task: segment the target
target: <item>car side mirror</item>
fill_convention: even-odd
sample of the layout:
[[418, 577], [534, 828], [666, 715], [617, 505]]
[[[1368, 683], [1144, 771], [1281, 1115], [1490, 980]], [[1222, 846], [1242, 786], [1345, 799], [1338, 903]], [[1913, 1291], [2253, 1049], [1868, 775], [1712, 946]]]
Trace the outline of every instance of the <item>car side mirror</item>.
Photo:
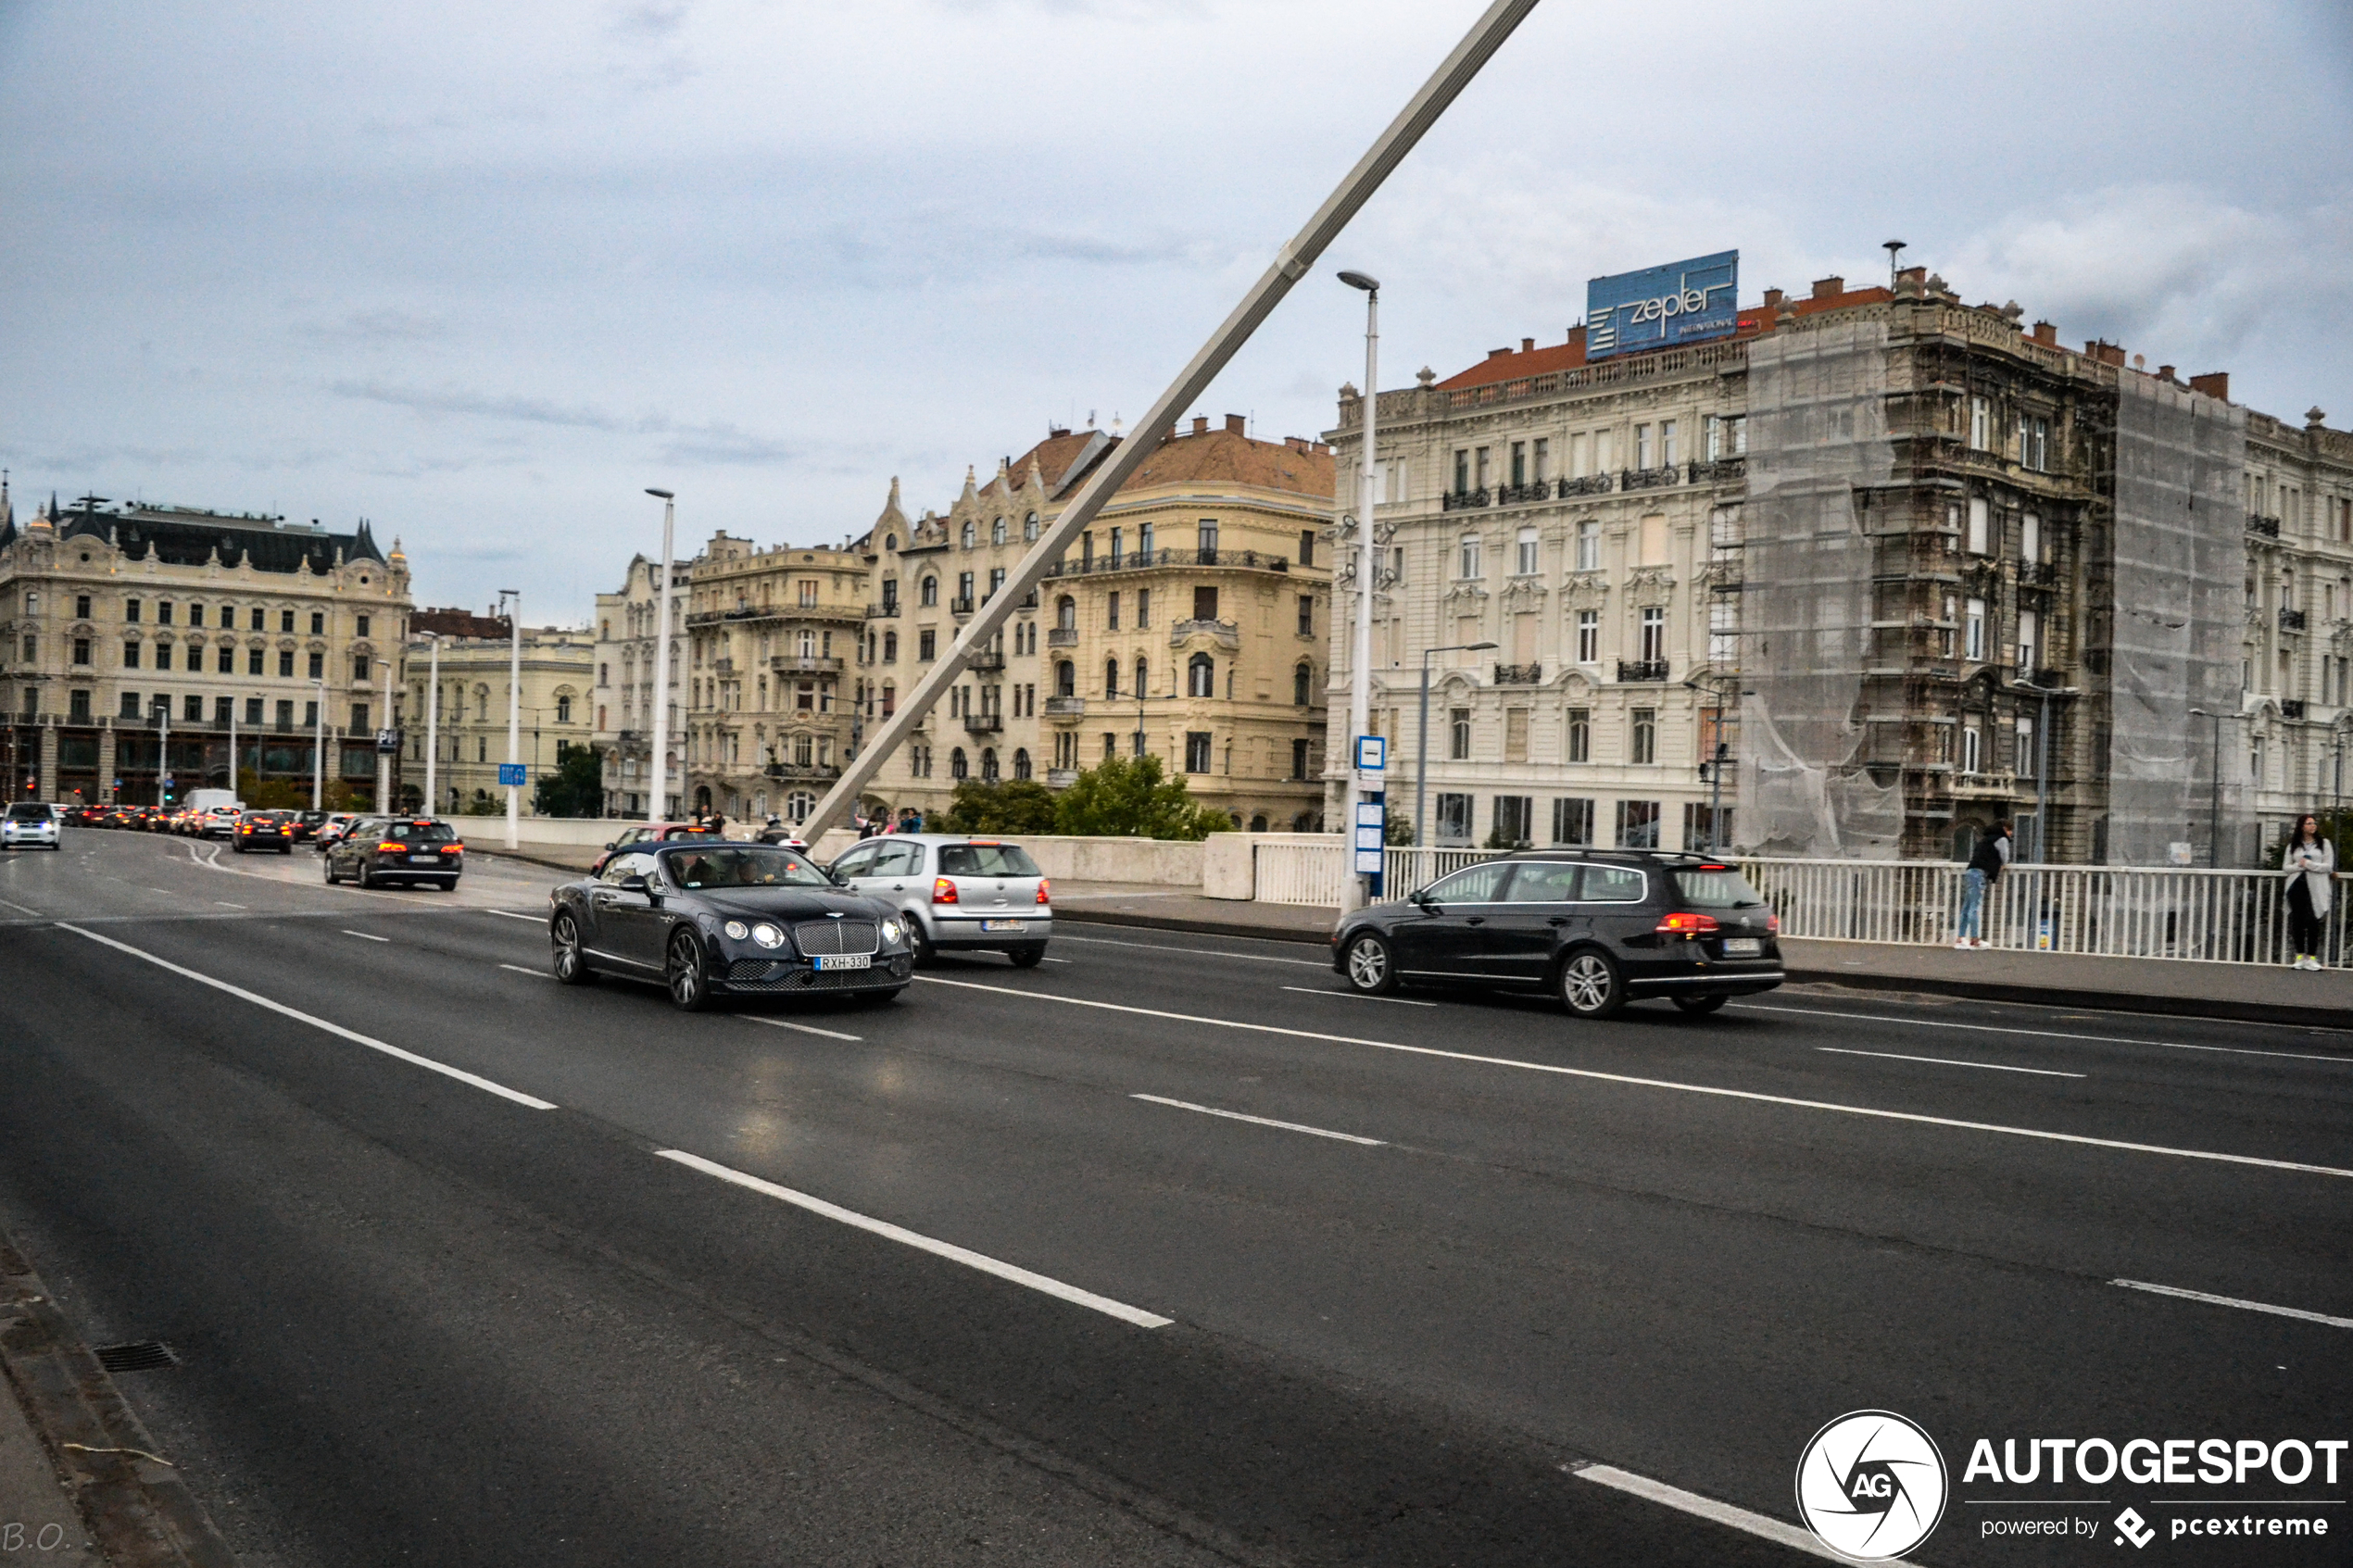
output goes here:
[[1417, 888], [1407, 895], [1407, 901], [1416, 906], [1427, 908], [1431, 904], [1428, 890]]
[[649, 885], [646, 877], [641, 874], [633, 874], [623, 878], [617, 885], [621, 891], [649, 895]]

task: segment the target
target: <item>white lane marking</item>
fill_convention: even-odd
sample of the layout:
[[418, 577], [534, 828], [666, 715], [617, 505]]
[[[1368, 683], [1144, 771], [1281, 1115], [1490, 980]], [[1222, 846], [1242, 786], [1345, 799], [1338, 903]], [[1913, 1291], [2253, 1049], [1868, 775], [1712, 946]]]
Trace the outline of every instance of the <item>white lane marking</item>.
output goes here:
[[536, 924], [542, 923], [539, 917], [519, 914], [504, 910], [484, 909], [477, 912], [501, 917], [524, 921]]
[[1742, 1531], [1774, 1541], [1792, 1549], [1836, 1562], [1847, 1562], [1804, 1528], [1608, 1465], [1591, 1464], [1580, 1467], [1564, 1467], [1575, 1475]]
[[2154, 1047], [2173, 1049], [2328, 1061], [2353, 1066], [2353, 1057], [2342, 1054], [2287, 1052], [2125, 1037], [2108, 1036], [1884, 1015], [1855, 1013], [1844, 1010], [1736, 1003], [1729, 1005], [1739, 1010], [1784, 1013], [2020, 1035], [2034, 1038], [2075, 1040], [2104, 1044]]
[[1, 898], [0, 905], [35, 918], [44, 918], [42, 911]]
[[213, 903], [220, 907], [240, 909], [244, 909], [250, 907], [224, 900], [214, 900]]
[[1051, 957], [1047, 957], [1042, 961], [1052, 963], [1068, 964], [1074, 961], [1070, 960]]
[[2317, 1312], [2145, 1282], [2119, 1278], [2108, 1282], [2119, 1286], [2154, 1294], [2291, 1318], [2341, 1329], [2353, 1329], [2353, 1318], [2337, 1317]]
[[1871, 1118], [2120, 1150], [2353, 1179], [2353, 1169], [2141, 1143], [1793, 1098], [1719, 1086], [1663, 1080], [1228, 1020], [1225, 1020], [919, 974], [916, 978], [933, 984], [993, 992], [1031, 1001], [1047, 1001], [1284, 1036], [1317, 1040], [1559, 1075]]
[[342, 929], [341, 934], [363, 939], [380, 942], [389, 942], [388, 938], [346, 929]]
[[1062, 942], [1126, 947], [1163, 953], [1177, 953], [1300, 965], [1327, 969], [1330, 967], [1328, 960], [1309, 960], [1268, 955], [1259, 955], [1219, 950], [1165, 947], [1161, 945], [1110, 939], [1073, 936], [1058, 933], [1055, 939]]
[[1153, 1095], [1137, 1093], [1130, 1095], [1131, 1098], [1227, 1119], [1371, 1147], [1386, 1147], [1384, 1140], [1313, 1127], [1302, 1124], [1205, 1106]]
[[400, 1048], [250, 991], [75, 925], [60, 922], [56, 928], [69, 932], [327, 1033], [467, 1084], [531, 1109], [547, 1110], [557, 1109], [554, 1103], [516, 1091], [473, 1073]]
[[1401, 997], [1370, 996], [1354, 992], [1297, 986], [1282, 986], [1283, 991], [1319, 997], [1367, 1000], [1428, 1007], [1438, 1006], [1435, 1002]]
[[2087, 1077], [2082, 1073], [1969, 1061], [1957, 1059], [1944, 1059], [1837, 1047], [1817, 1047], [1818, 1051], [1894, 1060], [2078, 1079]]
[[862, 1037], [859, 1035], [782, 1020], [748, 1014], [738, 1014], [750, 1022], [843, 1041], [861, 1042]]
[[544, 972], [512, 964], [501, 963], [497, 966], [503, 970], [532, 976], [535, 978], [547, 978]]
[[885, 1221], [877, 1220], [682, 1150], [657, 1150], [657, 1156], [826, 1217], [1145, 1328], [1167, 1326], [1175, 1320], [1139, 1309], [950, 1243], [942, 1242]]

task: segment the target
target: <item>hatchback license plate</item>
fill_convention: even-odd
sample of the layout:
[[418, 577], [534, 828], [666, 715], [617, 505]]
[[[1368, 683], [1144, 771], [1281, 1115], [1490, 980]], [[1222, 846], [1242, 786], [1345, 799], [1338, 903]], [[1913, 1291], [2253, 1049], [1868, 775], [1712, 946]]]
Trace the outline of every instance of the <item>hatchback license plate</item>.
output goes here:
[[871, 969], [873, 960], [871, 955], [857, 954], [855, 955], [818, 956], [812, 960], [817, 971], [860, 971]]
[[999, 919], [981, 921], [981, 929], [985, 932], [1019, 932], [1026, 929], [1025, 922], [1018, 920]]
[[1728, 958], [1747, 957], [1760, 957], [1762, 950], [1762, 939], [1753, 937], [1737, 937], [1725, 939], [1722, 944], [1723, 955]]

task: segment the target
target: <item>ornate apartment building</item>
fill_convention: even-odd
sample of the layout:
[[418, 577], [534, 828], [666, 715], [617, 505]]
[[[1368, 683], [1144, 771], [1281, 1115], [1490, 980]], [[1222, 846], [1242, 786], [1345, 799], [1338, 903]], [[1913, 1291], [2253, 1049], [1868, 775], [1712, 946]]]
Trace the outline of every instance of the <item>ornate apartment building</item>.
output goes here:
[[63, 508], [53, 500], [21, 528], [0, 493], [0, 747], [13, 768], [8, 798], [152, 803], [195, 787], [233, 787], [229, 737], [235, 728], [238, 770], [308, 780], [323, 723], [326, 772], [372, 796], [379, 774], [373, 732], [386, 723], [384, 662], [398, 659], [409, 608], [408, 564], [397, 545], [384, 554], [364, 520], [348, 534], [271, 517], [107, 502], [93, 495]]
[[[656, 583], [661, 564], [640, 555], [633, 558], [620, 592], [597, 596], [594, 704], [595, 743], [601, 751], [607, 814], [638, 819], [648, 814], [654, 790], [651, 757], [659, 598]], [[694, 562], [672, 561], [671, 644], [668, 677], [667, 752], [661, 816], [675, 818], [686, 809], [685, 779], [678, 760], [686, 737], [681, 693], [686, 677], [686, 619]]]
[[[514, 680], [514, 646], [507, 618], [453, 609], [427, 609], [412, 617], [403, 710], [403, 784], [422, 800], [428, 747], [434, 747], [432, 811], [449, 814], [503, 811], [506, 797], [497, 777], [498, 766], [509, 759], [510, 691], [519, 690], [519, 748], [511, 757], [528, 768], [522, 810], [532, 813], [532, 784], [553, 771], [572, 747], [591, 745], [595, 730], [590, 707], [594, 643], [590, 632], [556, 627], [522, 628], [520, 686]], [[438, 709], [432, 705], [429, 683], [436, 672], [437, 644]]]
[[[1720, 790], [1725, 844], [1791, 855], [1945, 857], [1997, 816], [2025, 820], [2024, 847], [2064, 861], [2235, 863], [2253, 854], [2256, 825], [2337, 797], [2353, 633], [2353, 443], [2312, 414], [2301, 433], [2228, 402], [2226, 376], [2174, 377], [2102, 342], [2074, 352], [2014, 306], [1965, 306], [1943, 280], [1915, 268], [1878, 289], [1822, 279], [1803, 300], [1769, 289], [1724, 340], [1587, 362], [1581, 329], [1559, 345], [1502, 350], [1455, 377], [1382, 395], [1374, 710], [1392, 746], [1390, 809], [1408, 812], [1416, 777], [1418, 674], [1427, 649], [1491, 641], [1491, 652], [1440, 654], [1432, 672], [1425, 841], [1707, 846]], [[1337, 432], [1345, 510], [1353, 510], [1361, 401], [1344, 388]], [[1346, 688], [1346, 591], [1333, 641], [1335, 691]], [[2245, 611], [2227, 596], [2243, 573]]]
[[[1299, 438], [1269, 443], [1251, 437], [1239, 415], [1215, 427], [1197, 417], [1186, 433], [1170, 432], [926, 720], [866, 792], [868, 812], [943, 809], [960, 779], [1037, 779], [1057, 788], [1109, 756], [1156, 755], [1202, 801], [1257, 831], [1317, 825], [1330, 583], [1318, 537], [1328, 526], [1333, 465], [1328, 447]], [[894, 490], [883, 515], [859, 543], [874, 575], [856, 701], [869, 721], [887, 715], [988, 597], [1119, 437], [1101, 431], [1054, 431], [1028, 454], [1004, 459], [985, 486], [972, 474], [948, 512], [907, 520]]]

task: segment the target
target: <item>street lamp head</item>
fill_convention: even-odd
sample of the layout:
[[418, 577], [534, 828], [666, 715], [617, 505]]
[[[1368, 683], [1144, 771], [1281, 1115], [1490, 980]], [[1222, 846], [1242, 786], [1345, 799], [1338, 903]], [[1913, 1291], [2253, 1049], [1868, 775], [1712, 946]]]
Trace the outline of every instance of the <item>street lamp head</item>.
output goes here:
[[674, 499], [674, 493], [669, 490], [651, 487], [647, 487], [645, 493], [650, 495], [669, 501]]
[[1337, 274], [1340, 280], [1348, 286], [1368, 293], [1378, 293], [1380, 285], [1378, 281], [1366, 274], [1353, 270], [1342, 270]]
[[1480, 651], [1496, 649], [1500, 645], [1494, 641], [1480, 641], [1462, 646], [1463, 651]]

